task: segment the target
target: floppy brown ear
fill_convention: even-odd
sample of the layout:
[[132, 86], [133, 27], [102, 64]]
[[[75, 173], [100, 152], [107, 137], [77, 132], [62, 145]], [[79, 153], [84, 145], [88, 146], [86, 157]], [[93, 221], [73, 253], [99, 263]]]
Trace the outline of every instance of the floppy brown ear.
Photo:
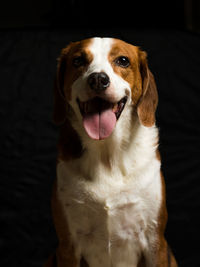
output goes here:
[[151, 72], [148, 67], [147, 61], [146, 57], [147, 57], [145, 52], [140, 52], [140, 71], [142, 79], [142, 95], [138, 104], [137, 111], [140, 122], [142, 124], [145, 126], [150, 127], [154, 125], [155, 121], [155, 112], [157, 107], [158, 101], [158, 95], [156, 85], [153, 74]]
[[64, 78], [66, 73], [67, 55], [70, 47], [68, 45], [68, 47], [62, 50], [61, 55], [58, 59], [58, 63], [57, 68], [56, 78], [54, 86], [54, 108], [53, 119], [55, 123], [56, 124], [58, 125], [63, 124], [66, 118], [66, 112], [68, 104], [66, 100], [65, 101], [64, 86]]

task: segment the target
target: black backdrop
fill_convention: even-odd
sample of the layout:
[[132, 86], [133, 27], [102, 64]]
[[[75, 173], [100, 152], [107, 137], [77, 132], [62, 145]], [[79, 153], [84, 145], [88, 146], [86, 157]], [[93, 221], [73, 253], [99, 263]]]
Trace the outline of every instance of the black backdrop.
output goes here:
[[[200, 52], [200, 34], [184, 31], [182, 7], [174, 8], [172, 12], [162, 17], [160, 13], [165, 9], [169, 12], [172, 8], [166, 5], [160, 9], [159, 16], [155, 17], [158, 12], [149, 6], [135, 5], [140, 7], [139, 11], [134, 10], [135, 15], [131, 24], [130, 11], [126, 8], [128, 4], [119, 7], [106, 9], [106, 3], [97, 10], [97, 6], [89, 10], [91, 1], [86, 1], [84, 12], [81, 11], [80, 1], [70, 1], [68, 10], [66, 3], [61, 12], [61, 1], [57, 5], [40, 19], [37, 25], [32, 22], [32, 28], [25, 19], [22, 26], [22, 17], [10, 19], [9, 29], [7, 24], [9, 16], [1, 23], [0, 38], [0, 120], [1, 124], [0, 137], [0, 249], [1, 253], [0, 266], [5, 267], [39, 267], [56, 247], [57, 241], [51, 217], [50, 202], [52, 184], [55, 178], [56, 146], [59, 130], [52, 122], [53, 98], [53, 84], [56, 67], [56, 61], [61, 49], [69, 42], [93, 36], [113, 36], [140, 46], [148, 52], [149, 64], [157, 83], [159, 95], [159, 104], [157, 112], [157, 124], [160, 130], [160, 148], [162, 159], [162, 167], [166, 181], [167, 193], [167, 203], [169, 216], [166, 237], [181, 267], [199, 267], [199, 230], [200, 190], [199, 186], [200, 168], [199, 152], [200, 148], [200, 128], [199, 124], [200, 104], [200, 82], [199, 78]], [[110, 21], [102, 19], [102, 14], [107, 9]], [[73, 11], [71, 19], [65, 18], [67, 10]], [[167, 20], [171, 16], [172, 23]], [[62, 16], [58, 19], [59, 11]], [[86, 14], [88, 19], [83, 20]], [[45, 19], [46, 26], [42, 24]], [[95, 20], [95, 11], [97, 15]]]

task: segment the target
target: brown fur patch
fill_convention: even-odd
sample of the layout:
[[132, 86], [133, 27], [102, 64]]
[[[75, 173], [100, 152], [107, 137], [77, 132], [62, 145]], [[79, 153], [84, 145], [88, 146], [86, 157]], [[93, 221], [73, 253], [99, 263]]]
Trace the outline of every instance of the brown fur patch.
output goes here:
[[[71, 98], [71, 87], [74, 81], [78, 79], [78, 77], [84, 73], [91, 62], [93, 58], [93, 56], [88, 47], [91, 42], [91, 39], [87, 39], [78, 42], [70, 43], [67, 47], [62, 50], [61, 57], [59, 58], [58, 71], [59, 73], [59, 66], [63, 65], [65, 66], [65, 70], [62, 74], [63, 78], [63, 82], [64, 94], [68, 102]], [[75, 67], [73, 64], [73, 59], [80, 56], [84, 57], [85, 61], [84, 65], [82, 65], [79, 67]]]
[[[142, 51], [137, 47], [120, 40], [114, 38], [114, 42], [110, 51], [108, 59], [112, 66], [114, 71], [119, 75], [126, 81], [129, 83], [131, 89], [132, 97], [133, 104], [136, 106], [138, 104], [137, 112], [141, 123], [145, 126], [150, 127], [155, 123], [155, 113], [157, 105], [158, 99], [156, 86], [153, 75], [148, 68], [147, 57], [146, 53]], [[119, 66], [115, 64], [115, 59], [121, 56], [129, 57], [130, 65], [125, 68]]]
[[[91, 53], [88, 48], [88, 46], [92, 39], [87, 39], [82, 41], [78, 42], [71, 43], [61, 51], [61, 54], [58, 60], [57, 73], [56, 80], [54, 88], [54, 121], [57, 125], [63, 123], [66, 117], [66, 111], [69, 104], [67, 103], [71, 98], [72, 83], [86, 70], [93, 58]], [[85, 64], [79, 67], [75, 67], [73, 64], [73, 59], [79, 56], [83, 56], [85, 60]]]
[[161, 157], [159, 149], [157, 149], [156, 152], [156, 158], [160, 161], [161, 161]]
[[65, 123], [61, 126], [59, 139], [58, 146], [58, 160], [61, 160], [59, 159], [66, 161], [71, 160], [75, 158], [79, 158], [82, 154], [83, 150], [80, 138], [77, 133], [71, 125], [70, 121], [66, 117]]
[[[166, 198], [165, 185], [164, 178], [162, 172], [160, 172], [162, 189], [162, 201], [159, 213], [158, 222], [158, 229], [157, 233], [158, 235], [157, 254], [157, 266], [169, 267], [177, 267], [177, 264], [175, 259], [171, 251], [169, 252], [168, 247], [168, 245], [164, 237], [164, 234], [166, 226], [168, 216], [167, 212], [166, 203]], [[169, 254], [170, 252], [170, 261], [172, 262], [169, 262]]]
[[57, 193], [57, 184], [55, 184], [53, 188], [52, 205], [54, 223], [59, 241], [59, 247], [57, 248], [56, 255], [50, 257], [47, 262], [44, 266], [47, 267], [77, 267], [78, 265], [78, 259], [76, 259], [75, 254], [74, 248], [71, 240], [71, 236], [69, 232], [67, 223], [66, 218], [64, 215], [64, 213], [62, 205], [58, 198]]
[[147, 127], [152, 127], [155, 122], [155, 112], [157, 107], [158, 101], [158, 95], [156, 85], [153, 74], [151, 72], [148, 67], [146, 56], [146, 52], [140, 52], [140, 70], [142, 78], [142, 90], [143, 92], [138, 105], [137, 110], [138, 116], [142, 124]]
[[[114, 38], [114, 42], [110, 51], [108, 59], [114, 71], [119, 75], [126, 81], [129, 83], [132, 93], [132, 100], [135, 105], [136, 105], [141, 95], [142, 91], [142, 82], [139, 68], [138, 55], [138, 51], [139, 51], [138, 47], [129, 44], [123, 41]], [[122, 56], [127, 56], [130, 62], [130, 65], [126, 68], [121, 67], [115, 64], [115, 59], [119, 57]]]

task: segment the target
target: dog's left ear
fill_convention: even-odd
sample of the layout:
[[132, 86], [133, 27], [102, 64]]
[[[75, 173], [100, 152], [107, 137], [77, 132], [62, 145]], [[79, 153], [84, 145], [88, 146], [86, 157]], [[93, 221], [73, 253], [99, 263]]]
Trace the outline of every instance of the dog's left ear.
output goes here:
[[63, 124], [66, 118], [67, 109], [69, 105], [66, 100], [66, 97], [64, 91], [64, 82], [65, 76], [67, 72], [67, 67], [66, 69], [67, 62], [67, 58], [70, 48], [71, 44], [69, 44], [66, 48], [62, 49], [62, 51], [60, 56], [58, 59], [57, 69], [56, 78], [54, 85], [54, 108], [53, 119], [55, 123], [56, 124], [58, 125]]
[[139, 57], [140, 71], [142, 79], [142, 95], [140, 99], [137, 107], [137, 111], [139, 119], [141, 124], [147, 127], [152, 127], [155, 123], [155, 114], [158, 102], [158, 95], [156, 85], [153, 74], [151, 72], [148, 67], [147, 58], [147, 56], [145, 52], [141, 51], [139, 51]]

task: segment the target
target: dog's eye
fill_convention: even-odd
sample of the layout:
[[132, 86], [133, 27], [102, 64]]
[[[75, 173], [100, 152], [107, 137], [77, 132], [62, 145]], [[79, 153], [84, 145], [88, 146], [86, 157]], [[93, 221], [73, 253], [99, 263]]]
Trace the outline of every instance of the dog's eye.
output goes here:
[[85, 57], [83, 56], [78, 56], [73, 59], [73, 64], [75, 67], [79, 67], [85, 65], [86, 61]]
[[116, 57], [115, 64], [121, 67], [126, 68], [130, 65], [130, 61], [129, 61], [128, 57], [124, 56], [121, 56], [117, 58]]

